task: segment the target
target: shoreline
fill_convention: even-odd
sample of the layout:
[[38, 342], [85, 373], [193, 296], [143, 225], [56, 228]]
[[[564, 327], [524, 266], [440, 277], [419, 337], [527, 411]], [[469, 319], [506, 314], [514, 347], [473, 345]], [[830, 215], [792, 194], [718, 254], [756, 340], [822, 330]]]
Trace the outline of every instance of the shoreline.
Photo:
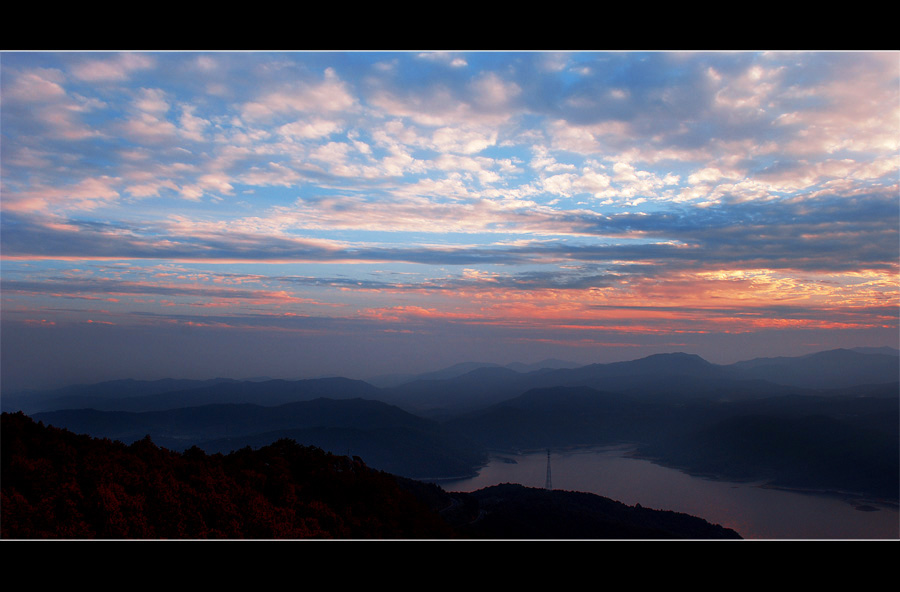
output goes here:
[[765, 479], [733, 476], [719, 473], [707, 472], [665, 461], [666, 460], [641, 453], [636, 450], [629, 456], [651, 462], [660, 466], [677, 470], [694, 477], [723, 482], [729, 482], [769, 489], [802, 494], [838, 498], [860, 509], [872, 505], [881, 506], [888, 510], [900, 511], [900, 497], [894, 499], [880, 497], [864, 492], [845, 491], [836, 489], [802, 487], [776, 483]]
[[[620, 451], [626, 456], [637, 459], [644, 460], [663, 467], [680, 471], [690, 476], [720, 482], [727, 482], [806, 495], [837, 498], [853, 506], [860, 511], [900, 511], [900, 498], [895, 499], [879, 497], [868, 493], [822, 488], [807, 488], [777, 483], [766, 479], [734, 476], [706, 471], [665, 461], [664, 459], [640, 452], [638, 442], [618, 442], [604, 445], [573, 445], [555, 449], [559, 453], [602, 451]], [[488, 449], [488, 460], [468, 476], [440, 478], [428, 481], [436, 484], [477, 478], [493, 458], [503, 462], [516, 461], [507, 457], [514, 456], [523, 456], [545, 452], [548, 448], [540, 447], [525, 449]], [[555, 450], [551, 448], [551, 456]]]

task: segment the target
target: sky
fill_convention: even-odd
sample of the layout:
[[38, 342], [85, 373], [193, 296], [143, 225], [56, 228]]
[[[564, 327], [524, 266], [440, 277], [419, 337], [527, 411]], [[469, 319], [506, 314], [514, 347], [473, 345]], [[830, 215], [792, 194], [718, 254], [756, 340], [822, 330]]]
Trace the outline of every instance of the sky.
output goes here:
[[302, 378], [337, 374], [354, 378], [433, 370], [461, 362], [530, 363], [553, 357], [585, 364], [633, 359], [660, 352], [686, 351], [716, 363], [858, 346], [898, 346], [900, 233], [900, 52], [171, 52], [3, 52], [0, 59], [0, 373], [4, 391], [124, 378]]

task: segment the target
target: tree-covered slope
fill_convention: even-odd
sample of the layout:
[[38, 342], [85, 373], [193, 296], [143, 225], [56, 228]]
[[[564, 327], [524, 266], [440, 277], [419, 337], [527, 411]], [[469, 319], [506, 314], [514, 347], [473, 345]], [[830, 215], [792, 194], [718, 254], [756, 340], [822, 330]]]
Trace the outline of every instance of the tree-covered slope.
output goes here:
[[360, 458], [340, 456], [284, 438], [259, 449], [246, 448], [227, 454], [208, 454], [196, 447], [180, 453], [156, 446], [149, 437], [128, 445], [107, 439], [100, 439], [41, 424], [22, 414], [2, 414], [2, 464], [0, 536], [6, 539], [62, 538], [71, 539], [193, 539], [216, 538], [245, 539], [322, 538], [360, 539], [545, 538], [736, 538], [736, 533], [690, 516], [629, 506], [588, 493], [534, 490], [518, 486], [501, 486], [468, 493], [448, 493], [439, 487], [371, 469]]
[[462, 528], [464, 533], [476, 538], [544, 538], [549, 531], [558, 539], [584, 539], [597, 538], [597, 533], [603, 533], [601, 538], [618, 539], [737, 539], [742, 538], [735, 531], [709, 523], [702, 519], [682, 513], [644, 508], [639, 505], [631, 506], [604, 497], [582, 492], [536, 489], [508, 483], [482, 489], [471, 494], [478, 503], [482, 516], [477, 522]]
[[286, 439], [257, 450], [246, 448], [227, 455], [208, 455], [195, 447], [181, 454], [156, 446], [149, 438], [130, 444], [93, 438], [38, 424], [22, 414], [2, 414], [2, 538], [409, 538], [451, 538], [454, 532], [431, 508], [401, 487], [398, 477], [368, 468], [360, 460], [334, 455]]

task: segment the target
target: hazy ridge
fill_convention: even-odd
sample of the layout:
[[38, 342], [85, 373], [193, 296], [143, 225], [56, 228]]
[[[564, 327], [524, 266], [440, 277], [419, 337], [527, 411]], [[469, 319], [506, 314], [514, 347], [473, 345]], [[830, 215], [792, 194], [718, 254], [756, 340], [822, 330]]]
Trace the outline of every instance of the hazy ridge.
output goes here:
[[132, 443], [148, 435], [158, 444], [180, 452], [195, 445], [209, 452], [227, 452], [248, 446], [259, 447], [285, 437], [342, 454], [358, 455], [373, 467], [418, 479], [461, 477], [476, 472], [491, 449], [517, 450], [630, 443], [651, 459], [691, 470], [739, 478], [762, 478], [787, 486], [857, 491], [891, 500], [898, 498], [898, 377], [900, 358], [896, 352], [836, 350], [793, 358], [765, 358], [721, 366], [687, 353], [659, 354], [627, 362], [521, 371], [495, 365], [465, 365], [427, 374], [393, 387], [378, 387], [362, 381], [337, 378], [299, 380], [117, 381], [3, 398], [4, 411], [24, 409], [37, 420], [81, 433]]

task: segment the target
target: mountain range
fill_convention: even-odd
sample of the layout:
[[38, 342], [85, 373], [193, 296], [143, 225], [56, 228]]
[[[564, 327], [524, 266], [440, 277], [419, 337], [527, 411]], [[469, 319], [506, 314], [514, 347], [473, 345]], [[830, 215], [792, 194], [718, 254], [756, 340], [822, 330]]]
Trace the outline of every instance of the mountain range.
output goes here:
[[900, 360], [897, 350], [833, 350], [800, 357], [763, 358], [727, 365], [713, 364], [696, 355], [683, 353], [659, 354], [631, 361], [577, 366], [554, 360], [539, 369], [470, 363], [393, 382], [393, 386], [376, 386], [364, 381], [336, 378], [296, 380], [118, 381], [68, 387], [46, 392], [3, 395], [3, 411], [24, 411], [40, 422], [95, 436], [133, 442], [149, 434], [157, 444], [177, 451], [196, 446], [211, 453], [264, 446], [282, 437], [363, 458], [371, 466], [415, 479], [436, 479], [474, 475], [490, 450], [517, 450], [630, 443], [649, 458], [675, 466], [737, 478], [765, 478], [778, 485], [858, 491], [890, 499], [898, 498], [898, 403]]

